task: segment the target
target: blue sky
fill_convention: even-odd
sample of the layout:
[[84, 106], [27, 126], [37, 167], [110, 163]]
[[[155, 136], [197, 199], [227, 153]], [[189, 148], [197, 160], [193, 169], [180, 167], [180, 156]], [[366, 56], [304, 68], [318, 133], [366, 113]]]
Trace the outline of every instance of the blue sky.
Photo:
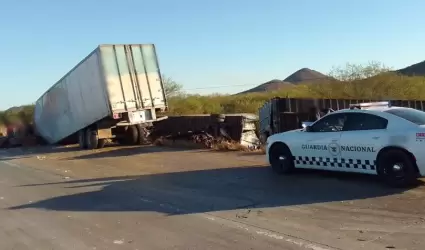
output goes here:
[[425, 33], [423, 29], [425, 22], [425, 1], [417, 0], [364, 0], [348, 1], [326, 0], [265, 0], [261, 1], [239, 0], [157, 0], [153, 1], [137, 0], [78, 0], [68, 1], [36, 0], [9, 1], [0, 0], [0, 110], [11, 106], [35, 102], [37, 98], [99, 44], [106, 43], [155, 43], [163, 73], [181, 83], [188, 92], [209, 93], [213, 92], [234, 93], [275, 78], [283, 79], [296, 70], [306, 67], [327, 73], [332, 66], [347, 63], [364, 63], [371, 60], [380, 61], [391, 67], [400, 68], [425, 60]]

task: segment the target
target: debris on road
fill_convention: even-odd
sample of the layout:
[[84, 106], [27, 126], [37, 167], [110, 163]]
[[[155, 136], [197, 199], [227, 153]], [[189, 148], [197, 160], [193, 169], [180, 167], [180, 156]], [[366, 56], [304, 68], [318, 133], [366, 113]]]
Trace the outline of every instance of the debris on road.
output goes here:
[[157, 122], [151, 136], [158, 145], [162, 143], [157, 141], [169, 140], [174, 142], [177, 140], [183, 140], [190, 141], [196, 144], [202, 145], [207, 148], [212, 148], [216, 147], [220, 148], [220, 144], [235, 144], [247, 149], [258, 149], [260, 145], [259, 140], [256, 134], [256, 123], [259, 117], [254, 114], [206, 114], [203, 115], [168, 116], [168, 119]]
[[114, 240], [113, 242], [114, 244], [118, 244], [119, 245], [124, 244], [124, 240]]

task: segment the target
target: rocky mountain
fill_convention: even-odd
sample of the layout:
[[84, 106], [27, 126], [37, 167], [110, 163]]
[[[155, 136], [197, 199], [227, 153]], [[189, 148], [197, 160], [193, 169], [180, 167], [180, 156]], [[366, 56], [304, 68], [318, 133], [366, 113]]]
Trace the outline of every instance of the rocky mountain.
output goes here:
[[276, 90], [281, 88], [286, 87], [305, 82], [315, 82], [331, 78], [317, 71], [307, 68], [302, 68], [289, 76], [283, 80], [275, 79], [259, 85], [253, 88], [240, 93], [239, 94], [249, 93], [256, 92], [260, 92]]

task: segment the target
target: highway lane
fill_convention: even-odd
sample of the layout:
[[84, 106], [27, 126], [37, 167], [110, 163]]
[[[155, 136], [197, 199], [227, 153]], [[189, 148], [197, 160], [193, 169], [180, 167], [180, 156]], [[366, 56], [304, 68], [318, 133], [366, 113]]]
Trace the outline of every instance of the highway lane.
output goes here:
[[125, 148], [121, 147], [110, 147], [101, 150], [91, 151], [34, 149], [30, 152], [17, 149], [4, 151], [2, 155], [12, 157], [0, 162], [0, 203], [2, 207], [0, 219], [5, 222], [0, 229], [0, 249], [67, 249], [311, 249], [315, 250], [338, 249], [422, 249], [425, 244], [424, 210], [425, 204], [424, 186], [406, 190], [390, 189], [381, 185], [372, 177], [316, 172], [302, 172], [289, 176], [275, 176], [264, 164], [263, 156], [243, 153], [222, 153], [197, 150], [181, 150], [152, 147]]
[[[93, 211], [57, 211], [35, 208], [31, 208], [31, 204], [41, 200], [51, 199], [57, 197], [76, 195], [93, 192], [102, 188], [102, 186], [70, 188], [66, 185], [50, 185], [30, 187], [24, 185], [39, 183], [61, 182], [69, 180], [63, 176], [30, 168], [20, 164], [2, 161], [0, 165], [0, 249], [35, 249], [45, 250], [50, 249], [70, 250], [75, 249], [81, 250], [90, 249], [263, 249], [304, 249], [306, 248], [289, 241], [282, 240], [277, 236], [269, 237], [256, 233], [256, 227], [249, 229], [245, 226], [211, 216], [192, 214], [169, 216], [169, 213], [175, 213], [177, 208], [137, 197], [132, 194], [111, 193], [93, 200], [79, 199], [69, 201], [63, 200], [52, 201], [49, 206], [64, 207], [85, 207], [90, 206]], [[129, 201], [141, 212], [128, 211]], [[15, 207], [24, 204], [30, 207], [19, 209]], [[78, 204], [79, 202], [92, 204]]]

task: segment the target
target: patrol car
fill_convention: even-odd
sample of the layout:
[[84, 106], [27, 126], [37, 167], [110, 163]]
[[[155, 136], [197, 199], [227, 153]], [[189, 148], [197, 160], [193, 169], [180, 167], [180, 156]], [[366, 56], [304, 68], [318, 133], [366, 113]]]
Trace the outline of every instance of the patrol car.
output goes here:
[[305, 124], [304, 128], [272, 135], [267, 139], [266, 156], [271, 167], [277, 174], [289, 174], [296, 168], [302, 168], [362, 173], [380, 176], [384, 182], [391, 186], [400, 187], [408, 186], [414, 183], [418, 177], [425, 175], [425, 112], [410, 108], [391, 106], [391, 102], [376, 102], [372, 103], [363, 103], [350, 105], [348, 109], [339, 110], [328, 114], [313, 123]]

